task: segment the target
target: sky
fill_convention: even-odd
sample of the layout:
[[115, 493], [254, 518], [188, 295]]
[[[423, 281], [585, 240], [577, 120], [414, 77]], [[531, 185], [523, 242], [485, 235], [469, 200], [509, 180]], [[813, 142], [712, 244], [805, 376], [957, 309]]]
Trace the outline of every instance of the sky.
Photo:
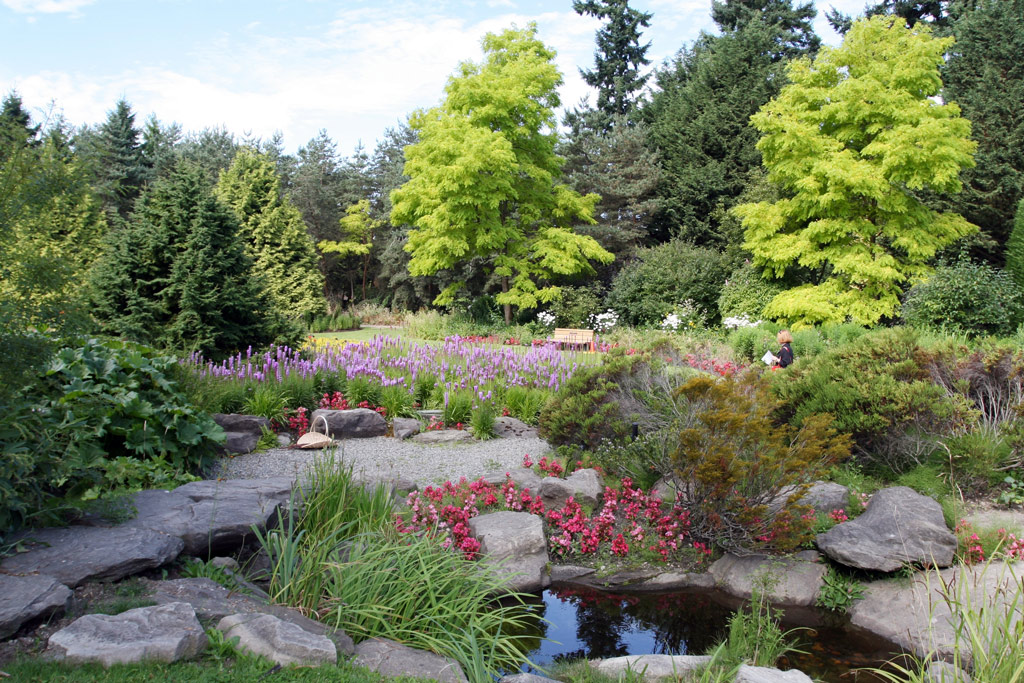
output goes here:
[[[398, 125], [414, 110], [439, 104], [446, 81], [461, 61], [480, 61], [483, 34], [536, 21], [540, 39], [558, 51], [557, 63], [565, 81], [559, 92], [564, 105], [574, 105], [593, 91], [581, 80], [578, 69], [593, 67], [594, 35], [601, 22], [573, 13], [571, 0], [65, 0], [0, 0], [0, 95], [16, 90], [37, 123], [58, 112], [74, 125], [100, 123], [121, 96], [131, 103], [139, 124], [152, 113], [163, 123], [178, 122], [185, 131], [221, 126], [236, 134], [266, 138], [280, 130], [286, 152], [293, 153], [323, 129], [338, 143], [339, 152], [348, 156], [361, 142], [370, 152], [387, 128]], [[706, 30], [713, 31], [709, 0], [631, 0], [631, 7], [653, 13], [651, 25], [644, 33], [652, 69]], [[830, 6], [856, 15], [867, 0], [819, 0], [816, 28], [827, 44], [839, 43], [823, 16]]]

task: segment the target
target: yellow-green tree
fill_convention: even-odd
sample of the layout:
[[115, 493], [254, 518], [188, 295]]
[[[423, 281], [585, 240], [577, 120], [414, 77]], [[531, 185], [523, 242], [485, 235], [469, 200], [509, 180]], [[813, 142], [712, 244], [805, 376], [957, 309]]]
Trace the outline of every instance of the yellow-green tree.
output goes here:
[[[473, 258], [482, 258], [501, 289], [495, 300], [504, 306], [506, 323], [510, 321], [512, 306], [529, 309], [557, 298], [560, 289], [549, 281], [554, 276], [593, 271], [590, 260], [608, 263], [614, 258], [592, 238], [572, 232], [571, 225], [579, 221], [590, 223], [598, 195], [581, 196], [560, 181], [562, 160], [553, 152], [556, 140], [554, 110], [559, 104], [557, 88], [563, 80], [553, 62], [555, 53], [537, 39], [535, 24], [523, 29], [512, 29], [483, 37], [484, 62], [464, 62], [447, 84], [442, 105], [412, 115], [410, 122], [420, 141], [405, 149], [407, 183], [392, 193], [391, 223], [413, 225], [406, 248], [411, 255], [409, 270], [413, 276], [430, 275]], [[465, 283], [457, 282], [445, 288], [434, 302], [440, 305], [450, 304]]]
[[962, 118], [957, 104], [935, 100], [941, 86], [939, 68], [953, 40], [933, 38], [929, 27], [920, 23], [910, 30], [900, 18], [878, 16], [855, 23], [839, 48], [823, 48], [815, 60], [798, 60], [787, 69], [791, 83], [750, 119], [763, 136], [758, 144], [770, 179], [784, 188], [785, 198], [773, 203], [763, 202], [740, 205], [733, 210], [745, 227], [745, 244], [767, 276], [778, 277], [799, 266], [814, 274], [811, 282], [781, 293], [765, 308], [766, 315], [797, 325], [849, 320], [868, 325], [896, 314], [902, 289], [928, 276], [935, 251], [977, 229], [958, 214], [936, 212], [918, 198], [918, 191], [953, 192], [961, 190], [960, 170], [972, 166], [976, 143], [970, 140], [970, 122]]
[[363, 199], [348, 207], [344, 216], [338, 221], [346, 239], [340, 240], [321, 240], [317, 245], [320, 250], [325, 253], [337, 253], [339, 257], [356, 256], [361, 256], [362, 280], [362, 299], [366, 299], [367, 278], [375, 232], [384, 226], [384, 221], [372, 218], [369, 200]]

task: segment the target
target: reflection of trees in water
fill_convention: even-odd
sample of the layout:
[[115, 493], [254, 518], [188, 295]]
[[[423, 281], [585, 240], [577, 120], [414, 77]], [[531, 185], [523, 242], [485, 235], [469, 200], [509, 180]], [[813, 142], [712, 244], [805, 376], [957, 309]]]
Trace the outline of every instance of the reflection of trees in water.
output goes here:
[[553, 594], [561, 600], [575, 605], [577, 614], [577, 637], [585, 647], [575, 652], [559, 655], [558, 659], [585, 658], [602, 658], [642, 653], [630, 650], [629, 633], [650, 632], [655, 642], [654, 654], [699, 653], [714, 645], [724, 632], [729, 611], [696, 594], [686, 593], [640, 596], [632, 595], [628, 596], [576, 589], [564, 589]]

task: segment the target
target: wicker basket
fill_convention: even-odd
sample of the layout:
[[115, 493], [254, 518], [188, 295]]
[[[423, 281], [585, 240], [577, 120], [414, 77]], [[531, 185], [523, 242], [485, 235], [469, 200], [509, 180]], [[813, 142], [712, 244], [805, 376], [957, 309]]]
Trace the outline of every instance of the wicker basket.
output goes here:
[[[320, 449], [334, 444], [333, 440], [329, 435], [310, 431], [298, 438], [295, 445], [298, 449]], [[325, 418], [321, 414], [316, 420], [323, 420], [325, 432], [329, 429]], [[314, 427], [317, 421], [314, 420]]]

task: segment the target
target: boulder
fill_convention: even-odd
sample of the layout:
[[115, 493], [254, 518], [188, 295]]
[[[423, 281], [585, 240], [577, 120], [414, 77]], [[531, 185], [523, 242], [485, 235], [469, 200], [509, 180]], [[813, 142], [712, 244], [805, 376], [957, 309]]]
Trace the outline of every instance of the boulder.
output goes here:
[[941, 508], [937, 502], [906, 487], [892, 487], [877, 492], [871, 499], [865, 512], [854, 520], [837, 525], [816, 539], [817, 546], [832, 559], [841, 564], [862, 569], [889, 572], [895, 571], [908, 564], [944, 567], [951, 565], [957, 545], [956, 537], [946, 526]]
[[596, 508], [603, 490], [600, 477], [594, 469], [583, 469], [576, 471], [566, 479], [560, 479], [556, 477], [547, 477], [542, 480], [539, 487], [539, 492], [547, 510], [558, 509], [564, 506], [569, 497], [573, 497], [579, 504]]
[[13, 576], [0, 574], [0, 640], [16, 633], [23, 624], [54, 615], [60, 615], [67, 609], [73, 594], [69, 588], [52, 577], [43, 575]]
[[652, 681], [664, 678], [672, 680], [678, 680], [680, 674], [695, 671], [707, 666], [711, 660], [711, 656], [675, 655], [650, 655], [631, 655], [591, 661], [589, 666], [599, 673], [614, 678], [619, 678], [632, 674], [642, 674], [644, 680]]
[[65, 528], [51, 528], [35, 530], [20, 534], [30, 550], [6, 558], [0, 565], [0, 571], [9, 574], [39, 574], [52, 577], [69, 587], [76, 587], [86, 581], [115, 581], [139, 572], [166, 564], [177, 557], [184, 547], [183, 541], [175, 536], [144, 529], [74, 526]]
[[729, 594], [742, 599], [750, 599], [754, 587], [763, 581], [768, 589], [768, 597], [773, 604], [781, 606], [813, 606], [818, 596], [827, 568], [820, 560], [820, 556], [815, 551], [805, 551], [790, 557], [760, 555], [738, 556], [728, 553], [712, 564], [709, 571], [719, 586]]
[[817, 513], [829, 513], [834, 510], [840, 509], [845, 511], [849, 506], [849, 488], [832, 482], [818, 482], [812, 483], [810, 489], [799, 499], [799, 504], [811, 506]]
[[501, 511], [477, 516], [469, 520], [470, 534], [480, 541], [481, 562], [495, 569], [498, 576], [509, 580], [508, 590], [529, 592], [542, 590], [551, 583], [547, 573], [548, 554], [542, 521], [538, 516], [524, 512]]
[[[956, 601], [963, 605], [970, 603], [975, 611], [983, 609], [1000, 621], [1007, 607], [1018, 593], [1024, 577], [1024, 567], [1017, 563], [993, 562], [987, 565], [963, 566], [942, 570], [931, 570], [919, 573], [911, 580], [880, 580], [866, 584], [863, 599], [856, 601], [849, 611], [851, 625], [881, 637], [918, 657], [954, 661], [957, 617], [961, 610], [955, 616], [940, 591], [943, 585], [951, 586]], [[959, 653], [960, 664], [968, 670], [971, 666], [972, 654], [968, 646]], [[1013, 621], [1019, 622], [1021, 617], [1018, 603]]]
[[773, 668], [742, 665], [732, 683], [813, 683], [812, 679], [804, 673], [798, 670], [783, 671]]
[[411, 437], [410, 440], [417, 443], [428, 444], [447, 444], [471, 442], [475, 440], [472, 433], [466, 430], [448, 429], [442, 430], [433, 430], [420, 433]]
[[220, 620], [216, 628], [224, 633], [226, 639], [239, 637], [238, 646], [242, 649], [255, 654], [264, 656], [281, 665], [299, 664], [308, 665], [333, 664], [337, 662], [337, 651], [333, 642], [325, 636], [311, 633], [294, 624], [268, 614], [243, 613], [230, 615]]
[[596, 574], [596, 569], [580, 566], [555, 564], [550, 569], [550, 580], [554, 583], [573, 583], [584, 577], [589, 577]]
[[251, 453], [255, 449], [262, 434], [262, 428], [271, 429], [271, 423], [269, 419], [259, 416], [236, 414], [213, 414], [212, 417], [216, 423], [224, 429], [226, 436], [224, 448], [228, 453], [239, 454]]
[[394, 437], [400, 439], [406, 439], [419, 433], [422, 428], [422, 424], [418, 419], [412, 418], [407, 418], [397, 417], [392, 420], [392, 432]]
[[503, 416], [495, 419], [495, 431], [498, 436], [503, 438], [516, 437], [527, 437], [536, 438], [538, 435], [537, 429], [516, 418], [507, 416]]
[[386, 436], [388, 430], [386, 420], [376, 411], [365, 408], [357, 408], [349, 410], [318, 409], [313, 412], [310, 418], [311, 431], [326, 434], [334, 439], [367, 438]]
[[291, 477], [268, 479], [238, 480], [207, 480], [189, 483], [170, 491], [162, 490], [149, 490], [136, 493], [133, 500], [138, 513], [135, 518], [121, 525], [120, 529], [145, 529], [159, 531], [181, 538], [184, 542], [184, 553], [191, 555], [206, 555], [235, 550], [254, 536], [253, 527], [264, 529], [277, 523], [277, 510], [291, 499], [293, 483]]
[[683, 482], [677, 477], [673, 476], [660, 478], [651, 489], [651, 494], [657, 497], [664, 502], [673, 503], [676, 499], [677, 493], [683, 489]]
[[365, 667], [386, 677], [411, 676], [436, 680], [445, 683], [462, 683], [468, 681], [458, 661], [429, 652], [414, 649], [390, 640], [374, 638], [362, 642], [356, 646], [356, 655], [351, 661], [352, 665]]
[[533, 493], [537, 493], [543, 480], [540, 476], [536, 474], [532, 468], [516, 467], [507, 471], [491, 472], [481, 477], [484, 481], [495, 486], [502, 486], [505, 482], [508, 474], [516, 486], [517, 490], [522, 491], [528, 489]]
[[269, 614], [295, 625], [312, 634], [330, 638], [335, 645], [338, 652], [344, 655], [354, 654], [354, 642], [343, 630], [331, 628], [307, 617], [295, 610], [281, 605], [272, 604], [232, 591], [209, 579], [203, 578], [190, 578], [152, 582], [151, 598], [159, 604], [182, 602], [190, 604], [201, 620], [208, 622], [216, 622], [231, 614]]
[[172, 662], [198, 655], [207, 646], [207, 637], [192, 608], [183, 602], [133, 609], [114, 616], [96, 614], [83, 616], [49, 637], [49, 649], [56, 658], [75, 663], [99, 662], [108, 667], [116, 663], [127, 663], [149, 660]]
[[546, 677], [531, 673], [518, 673], [520, 674], [506, 675], [499, 679], [498, 683], [556, 683], [555, 679], [551, 679]]

